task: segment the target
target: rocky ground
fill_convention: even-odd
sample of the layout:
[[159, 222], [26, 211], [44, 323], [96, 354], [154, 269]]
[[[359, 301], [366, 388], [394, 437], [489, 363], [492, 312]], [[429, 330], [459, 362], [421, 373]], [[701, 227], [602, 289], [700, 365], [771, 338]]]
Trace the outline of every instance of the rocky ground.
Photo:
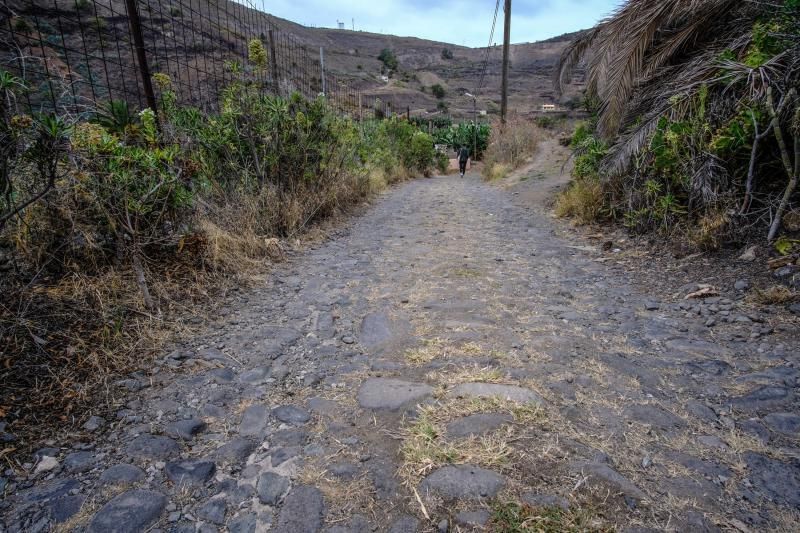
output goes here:
[[686, 299], [710, 280], [699, 271], [694, 282], [657, 291], [671, 273], [635, 269], [552, 218], [541, 200], [553, 179], [530, 168], [510, 189], [487, 185], [474, 175], [414, 181], [397, 187], [331, 239], [280, 264], [262, 287], [235, 292], [208, 326], [207, 333], [166, 353], [155, 368], [130, 376], [120, 384], [130, 392], [113, 419], [90, 418], [81, 437], [39, 450], [23, 470], [5, 471], [0, 478], [0, 531], [205, 531], [353, 532], [599, 530], [641, 531], [796, 530], [800, 506], [799, 321], [788, 312], [767, 312], [749, 303], [746, 287], [720, 287], [719, 295]]

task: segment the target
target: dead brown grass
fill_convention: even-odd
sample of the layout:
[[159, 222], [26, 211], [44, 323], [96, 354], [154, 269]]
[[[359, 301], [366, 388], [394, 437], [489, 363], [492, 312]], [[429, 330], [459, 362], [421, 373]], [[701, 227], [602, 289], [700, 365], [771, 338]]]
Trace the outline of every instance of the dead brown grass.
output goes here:
[[200, 325], [215, 307], [215, 299], [233, 285], [244, 286], [267, 270], [272, 263], [283, 259], [285, 245], [276, 237], [288, 228], [297, 235], [319, 219], [330, 220], [365, 198], [370, 191], [365, 175], [346, 178], [324, 191], [297, 191], [293, 199], [267, 188], [259, 195], [221, 197], [208, 201], [179, 242], [144, 250], [144, 275], [156, 309], [147, 309], [135, 276], [125, 260], [115, 265], [67, 263], [56, 275], [45, 274], [28, 283], [8, 277], [1, 280], [0, 290], [4, 295], [0, 308], [0, 421], [7, 422], [6, 430], [18, 437], [15, 445], [4, 455], [10, 466], [17, 465], [10, 457], [26, 455], [43, 439], [78, 431], [85, 418], [114, 409], [125, 395], [113, 384], [122, 376], [135, 370], [149, 371], [154, 358], [171, 339], [191, 333], [187, 318]]
[[[419, 416], [401, 430], [402, 445], [400, 451], [402, 462], [398, 474], [408, 486], [415, 486], [420, 479], [437, 468], [447, 464], [472, 464], [501, 469], [510, 468], [518, 456], [513, 444], [521, 429], [544, 420], [544, 413], [539, 406], [519, 403], [504, 399], [492, 398], [454, 399], [439, 400], [436, 405], [420, 407]], [[445, 428], [448, 422], [477, 413], [503, 413], [512, 415], [514, 422], [486, 435], [457, 439], [448, 438]]]
[[502, 359], [506, 355], [498, 351], [486, 350], [475, 342], [471, 342], [462, 344], [451, 344], [439, 338], [434, 338], [424, 341], [421, 346], [407, 350], [405, 356], [407, 362], [416, 366], [422, 366], [435, 360], [471, 357], [478, 357], [482, 355], [490, 356], [496, 359]]
[[591, 178], [584, 178], [573, 181], [557, 198], [555, 204], [555, 215], [562, 218], [572, 218], [579, 225], [591, 224], [599, 220], [604, 206], [603, 188], [598, 180]]
[[796, 301], [800, 298], [800, 294], [784, 286], [779, 285], [775, 285], [763, 290], [757, 290], [752, 293], [751, 300], [758, 304], [765, 305], [775, 305], [784, 304]]
[[296, 482], [318, 488], [323, 494], [327, 506], [326, 521], [329, 525], [344, 521], [356, 514], [363, 514], [375, 518], [378, 503], [376, 497], [375, 487], [367, 475], [363, 474], [351, 480], [343, 480], [332, 475], [324, 465], [319, 462], [312, 462], [306, 464], [299, 473]]
[[686, 235], [689, 243], [695, 248], [701, 250], [715, 250], [719, 249], [726, 236], [730, 233], [731, 227], [731, 219], [725, 211], [712, 211], [704, 216], [687, 231]]
[[493, 124], [488, 147], [484, 155], [484, 166], [482, 172], [483, 178], [489, 181], [503, 179], [512, 171], [523, 165], [528, 159], [534, 155], [543, 134], [539, 127], [531, 121], [518, 117], [511, 117], [503, 127], [499, 122]]

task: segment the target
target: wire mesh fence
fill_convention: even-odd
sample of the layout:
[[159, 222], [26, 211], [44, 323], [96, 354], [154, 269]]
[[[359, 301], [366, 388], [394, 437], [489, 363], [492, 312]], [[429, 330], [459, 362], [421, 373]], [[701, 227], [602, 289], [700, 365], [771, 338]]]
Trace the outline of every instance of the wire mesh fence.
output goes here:
[[296, 92], [310, 99], [323, 93], [334, 108], [357, 119], [390, 116], [393, 112], [390, 98], [368, 100], [351, 82], [325, 71], [319, 49], [311, 49], [290, 33], [280, 30], [268, 15], [247, 4], [224, 0], [6, 0], [0, 7], [0, 67], [21, 78], [29, 89], [17, 104], [31, 112], [87, 114], [109, 100], [124, 100], [134, 108], [154, 107], [160, 89], [151, 82], [154, 74], [167, 74], [180, 104], [194, 106], [209, 112], [218, 110], [221, 91], [244, 76], [266, 93], [285, 96]]

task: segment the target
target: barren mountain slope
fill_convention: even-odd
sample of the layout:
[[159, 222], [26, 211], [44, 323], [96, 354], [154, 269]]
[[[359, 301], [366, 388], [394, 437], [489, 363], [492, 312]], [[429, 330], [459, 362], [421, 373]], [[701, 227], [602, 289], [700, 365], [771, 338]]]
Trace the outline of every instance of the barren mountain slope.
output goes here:
[[[451, 113], [458, 115], [472, 112], [472, 99], [463, 96], [466, 91], [479, 97], [478, 109], [493, 113], [499, 109], [502, 47], [496, 46], [487, 53], [486, 48], [471, 48], [422, 39], [344, 30], [309, 28], [282, 19], [271, 17], [277, 26], [296, 35], [311, 46], [325, 48], [325, 59], [330, 71], [354, 81], [370, 95], [393, 99], [398, 110], [410, 107], [412, 111], [436, 111], [437, 99], [431, 94], [430, 87], [438, 83], [445, 87], [446, 95], [444, 99]], [[575, 34], [568, 34], [541, 42], [511, 45], [510, 108], [518, 112], [526, 113], [540, 108], [541, 104], [555, 102], [551, 79], [556, 60]], [[387, 83], [381, 80], [382, 64], [377, 58], [384, 48], [391, 49], [397, 56], [399, 64], [398, 72]], [[487, 66], [483, 89], [477, 89], [485, 61]], [[567, 93], [565, 99], [573, 98], [580, 88], [576, 87]], [[442, 52], [446, 49], [452, 52], [452, 59], [443, 59]]]
[[[463, 93], [478, 94], [478, 109], [493, 114], [499, 110], [501, 47], [476, 49], [415, 38], [333, 29], [311, 28], [249, 9], [241, 4], [225, 0], [215, 3], [174, 0], [155, 2], [140, 0], [139, 6], [151, 71], [168, 73], [177, 82], [184, 101], [203, 104], [232, 79], [224, 66], [226, 61], [246, 58], [248, 41], [254, 37], [264, 38], [270, 22], [278, 28], [282, 39], [289, 35], [307, 50], [314, 64], [303, 61], [297, 47], [286, 53], [279, 46], [278, 55], [291, 54], [282, 64], [281, 79], [287, 79], [287, 89], [300, 88], [309, 95], [321, 90], [319, 75], [319, 48], [325, 48], [326, 71], [364, 91], [367, 105], [378, 96], [398, 111], [427, 112], [448, 112], [456, 116], [471, 116], [474, 102]], [[6, 44], [1, 63], [13, 69], [19, 55], [36, 58], [46, 57], [47, 69], [64, 75], [64, 95], [76, 89], [84, 97], [99, 100], [109, 97], [103, 81], [108, 79], [115, 97], [125, 93], [130, 100], [138, 79], [124, 1], [107, 0], [77, 4], [72, 0], [14, 0], [0, 12], [0, 40]], [[527, 113], [555, 100], [550, 79], [556, 60], [572, 36], [567, 35], [542, 42], [513, 45], [511, 55], [510, 98], [513, 111]], [[384, 48], [395, 52], [399, 65], [396, 72], [386, 73], [378, 57]], [[446, 91], [441, 103], [432, 93], [431, 87], [439, 83]], [[487, 68], [484, 86], [477, 90], [485, 64]], [[44, 68], [41, 76], [32, 83], [36, 86], [46, 79]], [[451, 52], [445, 59], [443, 50]]]

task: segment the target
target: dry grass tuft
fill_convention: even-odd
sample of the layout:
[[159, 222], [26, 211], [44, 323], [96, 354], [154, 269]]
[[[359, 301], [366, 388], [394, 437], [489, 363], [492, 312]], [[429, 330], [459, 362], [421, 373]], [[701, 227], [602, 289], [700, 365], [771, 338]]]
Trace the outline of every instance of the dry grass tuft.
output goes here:
[[800, 298], [800, 294], [784, 286], [776, 285], [763, 290], [757, 290], [752, 293], [751, 299], [756, 303], [763, 305], [775, 305], [784, 304], [796, 301]]
[[513, 452], [509, 442], [514, 432], [509, 428], [504, 428], [485, 436], [476, 436], [450, 443], [442, 433], [443, 429], [425, 421], [419, 421], [406, 431], [405, 441], [400, 451], [403, 461], [399, 471], [400, 477], [408, 482], [408, 486], [413, 486], [423, 477], [440, 467], [449, 464], [468, 464], [502, 469], [511, 464]]
[[331, 475], [325, 467], [313, 462], [305, 465], [298, 475], [296, 482], [318, 488], [323, 494], [328, 509], [325, 520], [329, 523], [334, 523], [349, 518], [356, 514], [362, 514], [374, 516], [377, 503], [374, 486], [366, 475], [362, 475], [350, 480], [342, 480]]
[[280, 260], [284, 258], [284, 251], [278, 239], [259, 237], [252, 231], [245, 230], [229, 231], [208, 220], [204, 220], [199, 223], [199, 228], [206, 241], [205, 251], [204, 255], [210, 266], [215, 270], [226, 272], [244, 272], [263, 265], [265, 258]]
[[604, 195], [602, 186], [598, 180], [591, 178], [584, 178], [573, 181], [557, 198], [555, 204], [555, 212], [558, 217], [565, 218], [573, 218], [577, 223], [582, 225], [594, 223], [600, 219], [604, 204]]
[[478, 270], [469, 268], [456, 268], [451, 271], [451, 274], [456, 277], [468, 279], [473, 279], [477, 278], [482, 277], [483, 274]]
[[459, 346], [447, 344], [445, 340], [438, 338], [428, 340], [424, 341], [422, 346], [410, 349], [405, 354], [406, 361], [411, 364], [417, 366], [422, 366], [435, 360], [440, 359], [448, 359], [462, 357], [478, 357], [485, 354], [497, 359], [502, 359], [506, 355], [496, 351], [486, 351], [479, 345], [473, 342], [467, 343]]
[[472, 367], [466, 367], [443, 369], [426, 374], [426, 379], [437, 383], [442, 386], [450, 386], [470, 382], [499, 383], [506, 383], [510, 381], [504, 372], [498, 368], [484, 367], [476, 366]]
[[496, 180], [505, 178], [512, 171], [520, 167], [535, 153], [542, 135], [541, 130], [531, 121], [518, 117], [511, 117], [503, 127], [499, 123], [493, 124], [488, 147], [484, 155], [484, 167], [482, 173], [485, 180]]
[[689, 243], [697, 249], [704, 250], [716, 250], [720, 248], [727, 234], [729, 234], [731, 229], [731, 219], [725, 211], [712, 211], [704, 216], [688, 231], [687, 236]]
[[442, 340], [437, 338], [438, 339], [428, 340], [424, 342], [423, 346], [411, 349], [406, 352], [405, 357], [407, 362], [413, 365], [424, 365], [442, 356], [446, 349]]
[[[516, 452], [511, 445], [519, 434], [520, 428], [543, 420], [543, 411], [536, 405], [522, 404], [507, 400], [494, 398], [490, 399], [451, 399], [439, 402], [435, 405], [420, 407], [419, 416], [401, 431], [403, 442], [400, 452], [403, 461], [398, 473], [408, 486], [415, 486], [421, 478], [439, 467], [449, 464], [471, 464], [500, 469], [509, 468], [514, 462]], [[446, 425], [451, 421], [478, 413], [497, 413], [510, 414], [515, 421], [489, 434], [461, 439], [449, 439], [446, 434]]]
[[513, 170], [509, 164], [505, 163], [493, 163], [493, 164], [485, 166], [483, 173], [484, 176], [487, 181], [498, 181], [507, 178], [511, 171]]

